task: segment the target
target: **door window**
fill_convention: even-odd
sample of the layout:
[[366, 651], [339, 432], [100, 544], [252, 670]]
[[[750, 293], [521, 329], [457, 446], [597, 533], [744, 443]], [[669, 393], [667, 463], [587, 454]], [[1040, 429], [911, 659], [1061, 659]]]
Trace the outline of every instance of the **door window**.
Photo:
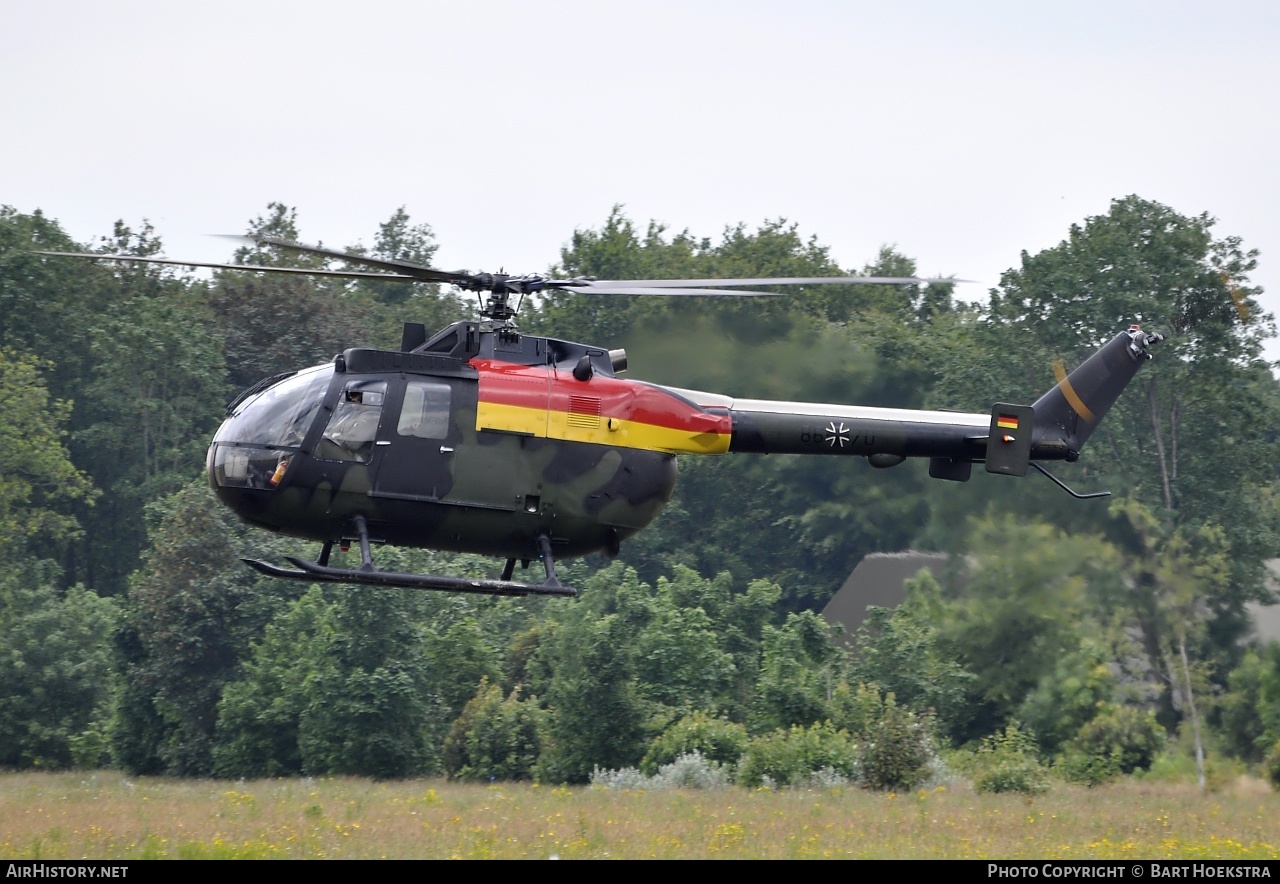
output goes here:
[[352, 380], [345, 385], [329, 423], [317, 448], [316, 455], [322, 459], [368, 462], [374, 446], [387, 386], [386, 381]]
[[447, 383], [420, 379], [410, 379], [407, 384], [403, 405], [397, 426], [398, 435], [427, 439], [445, 439], [449, 433], [450, 388]]

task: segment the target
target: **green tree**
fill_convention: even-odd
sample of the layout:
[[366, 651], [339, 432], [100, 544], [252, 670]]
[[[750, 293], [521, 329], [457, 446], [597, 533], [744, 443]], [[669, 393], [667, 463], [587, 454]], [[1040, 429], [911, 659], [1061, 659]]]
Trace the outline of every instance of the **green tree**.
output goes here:
[[109, 307], [111, 291], [104, 272], [85, 261], [37, 254], [37, 250], [84, 251], [84, 247], [70, 239], [57, 223], [37, 210], [27, 216], [8, 206], [0, 206], [0, 347], [31, 353], [56, 367], [50, 378], [50, 390], [55, 398], [69, 400], [78, 396], [83, 381], [91, 375], [90, 336], [86, 318], [105, 313]]
[[555, 781], [586, 782], [595, 766], [613, 770], [638, 764], [649, 736], [645, 728], [650, 710], [637, 683], [633, 645], [636, 629], [649, 619], [646, 601], [653, 590], [640, 583], [633, 571], [616, 566], [593, 575], [584, 582], [580, 599], [560, 609], [541, 637], [534, 669], [539, 674], [539, 683], [530, 686], [542, 698], [549, 712], [548, 737], [540, 765], [540, 778]]
[[50, 562], [10, 562], [0, 583], [0, 766], [58, 768], [76, 763], [98, 767], [113, 685], [111, 636], [118, 622], [115, 603], [77, 585], [63, 592], [55, 587], [56, 568]]
[[1272, 747], [1280, 743], [1280, 642], [1272, 641], [1262, 647], [1250, 649], [1229, 676], [1228, 690], [1218, 703], [1221, 729], [1229, 750], [1240, 757], [1253, 762], [1260, 761]]
[[73, 507], [92, 504], [97, 495], [88, 477], [75, 467], [65, 444], [65, 427], [71, 416], [71, 404], [51, 398], [43, 376], [44, 364], [36, 357], [17, 351], [0, 349], [0, 405], [7, 418], [0, 427], [0, 539], [9, 547], [22, 545], [36, 539], [61, 542], [80, 530]]
[[117, 642], [121, 654], [122, 694], [112, 726], [113, 753], [130, 771], [205, 776], [212, 772], [218, 705], [224, 687], [238, 676], [240, 665], [267, 624], [299, 590], [281, 581], [261, 580], [237, 559], [248, 552], [266, 558], [277, 558], [290, 548], [242, 525], [217, 501], [204, 478], [152, 507], [156, 517], [142, 567], [131, 579]]
[[858, 773], [858, 749], [855, 739], [848, 731], [836, 728], [829, 720], [806, 726], [795, 725], [757, 736], [749, 741], [737, 772], [737, 782], [741, 785], [756, 787], [767, 784], [774, 786], [805, 785], [821, 772], [828, 771], [849, 780], [856, 780]]
[[[376, 346], [398, 348], [401, 342], [404, 322], [423, 323], [428, 334], [470, 315], [470, 309], [451, 291], [441, 292], [439, 286], [420, 283], [402, 283], [362, 280], [352, 286], [349, 295], [353, 305], [367, 314], [366, 321]], [[435, 254], [438, 248], [432, 228], [426, 223], [414, 224], [402, 205], [379, 228], [371, 250], [355, 245], [347, 250], [384, 260], [403, 261], [423, 266], [433, 266]]]
[[790, 613], [781, 627], [765, 626], [760, 667], [752, 709], [752, 730], [757, 733], [776, 729], [810, 725], [828, 718], [830, 714], [829, 701], [834, 687], [840, 676], [841, 662], [840, 655], [832, 641], [829, 625], [813, 612]]
[[[146, 503], [178, 490], [202, 469], [206, 447], [221, 418], [228, 391], [220, 337], [209, 333], [214, 321], [200, 284], [185, 282], [152, 265], [122, 264], [112, 270], [117, 294], [111, 311], [88, 320], [92, 331], [91, 352], [96, 370], [85, 385], [72, 442], [74, 456], [106, 493], [85, 521], [85, 535], [77, 558], [81, 573], [103, 592], [122, 593], [128, 574], [135, 570], [146, 539], [144, 511]], [[150, 255], [160, 248], [149, 224], [137, 235], [118, 221], [109, 249], [112, 253]]]
[[664, 765], [673, 763], [681, 756], [696, 752], [709, 761], [729, 767], [736, 764], [745, 751], [748, 741], [748, 735], [744, 725], [722, 718], [714, 718], [706, 712], [699, 710], [682, 717], [656, 737], [650, 745], [641, 764], [642, 771], [651, 777]]
[[[241, 389], [264, 377], [330, 360], [345, 348], [370, 345], [372, 334], [360, 307], [345, 297], [346, 287], [340, 283], [302, 276], [252, 273], [241, 271], [219, 271], [210, 290], [209, 303], [215, 318], [215, 329], [223, 340], [227, 372], [233, 386]], [[323, 259], [267, 246], [246, 245], [235, 252], [234, 262], [321, 269], [327, 265]], [[266, 217], [260, 216], [249, 224], [249, 235], [298, 241], [296, 210], [279, 203], [271, 203]]]
[[1054, 661], [1052, 671], [1045, 674], [1019, 710], [1019, 718], [1035, 737], [1042, 753], [1047, 757], [1052, 757], [1064, 749], [1088, 722], [1113, 703], [1117, 695], [1117, 680], [1111, 669], [1111, 655], [1097, 642], [1086, 639], [1079, 647]]
[[960, 743], [993, 731], [1009, 722], [1020, 705], [1063, 656], [1074, 653], [1087, 638], [1103, 639], [1104, 631], [1099, 613], [1099, 597], [1119, 589], [1119, 558], [1114, 548], [1096, 536], [1067, 535], [1044, 523], [1022, 524], [1009, 517], [974, 521], [971, 547], [974, 562], [961, 589], [951, 591], [941, 632], [941, 646], [975, 677], [971, 685], [970, 703], [972, 714], [965, 729], [952, 734]]
[[479, 685], [483, 682], [497, 685], [501, 679], [501, 648], [486, 636], [477, 617], [469, 615], [458, 617], [432, 617], [423, 634], [424, 651], [431, 666], [431, 682], [439, 693], [451, 719], [461, 714], [463, 708], [476, 694]]
[[213, 750], [214, 773], [227, 777], [267, 777], [299, 775], [305, 771], [299, 743], [299, 725], [312, 700], [310, 689], [316, 673], [332, 651], [332, 605], [315, 585], [266, 626], [262, 641], [253, 645], [250, 658], [245, 661], [239, 678], [225, 686], [217, 706], [216, 743]]
[[721, 710], [728, 704], [735, 675], [733, 656], [721, 646], [716, 624], [704, 607], [678, 604], [678, 592], [669, 581], [661, 580], [654, 598], [652, 619], [634, 638], [636, 674], [645, 698], [669, 709], [685, 713], [700, 709]]
[[1213, 603], [1222, 603], [1231, 579], [1229, 544], [1221, 528], [1207, 524], [1197, 528], [1178, 526], [1172, 518], [1161, 519], [1157, 513], [1132, 498], [1115, 503], [1113, 510], [1123, 515], [1129, 526], [1130, 573], [1135, 586], [1136, 612], [1152, 670], [1161, 676], [1162, 692], [1160, 705], [1166, 727], [1173, 726], [1175, 694], [1183, 717], [1191, 722], [1201, 788], [1205, 785], [1201, 710], [1203, 698], [1208, 694], [1206, 665], [1192, 667], [1192, 658], [1199, 663], [1214, 652], [1204, 641]]
[[928, 713], [919, 714], [897, 704], [893, 693], [881, 694], [876, 688], [862, 691], [867, 717], [856, 735], [859, 740], [859, 757], [862, 784], [869, 788], [883, 790], [912, 790], [929, 776], [930, 767], [936, 756], [932, 735], [933, 717]]
[[542, 749], [545, 714], [535, 699], [521, 700], [518, 686], [504, 699], [501, 687], [484, 679], [474, 698], [467, 703], [459, 717], [455, 719], [443, 747], [445, 771], [452, 777], [464, 780], [527, 780], [533, 778]]
[[1228, 523], [1238, 526], [1230, 537], [1233, 576], [1227, 608], [1265, 597], [1261, 563], [1276, 548], [1276, 511], [1267, 490], [1274, 484], [1277, 441], [1270, 429], [1280, 420], [1276, 383], [1262, 357], [1262, 345], [1276, 333], [1272, 317], [1262, 310], [1247, 275], [1256, 267], [1256, 251], [1246, 251], [1238, 237], [1214, 237], [1215, 220], [1206, 214], [1189, 218], [1157, 203], [1131, 196], [1113, 201], [1110, 211], [1073, 227], [1064, 243], [1033, 256], [1024, 253], [1021, 266], [1004, 274], [983, 318], [997, 344], [1010, 391], [1028, 400], [1054, 382], [1050, 371], [1056, 358], [1075, 361], [1133, 321], [1170, 337], [1102, 424], [1090, 447], [1106, 457], [1085, 457], [1108, 482], [1150, 506], [1171, 512], [1179, 524]]
[[897, 703], [906, 709], [932, 713], [940, 730], [946, 732], [963, 732], [969, 721], [969, 689], [976, 677], [941, 648], [939, 629], [945, 610], [940, 586], [929, 570], [921, 570], [920, 574], [906, 582], [906, 599], [897, 609], [869, 606], [867, 619], [858, 632], [854, 659], [850, 668], [850, 681], [855, 684], [872, 685], [895, 697]]
[[325, 628], [331, 635], [326, 652], [307, 676], [307, 706], [300, 719], [298, 741], [305, 772], [386, 777], [402, 777], [436, 772], [439, 768], [439, 750], [449, 721], [432, 687], [431, 667], [423, 642], [424, 598], [410, 590], [369, 590], [357, 587], [343, 587], [330, 590], [334, 603]]

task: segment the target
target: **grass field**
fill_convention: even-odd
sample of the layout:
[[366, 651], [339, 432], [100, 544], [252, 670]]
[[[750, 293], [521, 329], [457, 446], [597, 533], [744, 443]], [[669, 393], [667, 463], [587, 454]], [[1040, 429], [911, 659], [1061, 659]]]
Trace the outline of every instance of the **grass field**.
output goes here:
[[1041, 797], [978, 794], [962, 784], [909, 794], [870, 793], [856, 789], [757, 791], [741, 789], [642, 792], [513, 784], [465, 785], [436, 780], [377, 782], [357, 779], [279, 780], [240, 782], [134, 778], [115, 773], [0, 773], [0, 859], [258, 858], [1123, 858], [1280, 859], [1280, 796], [1258, 781], [1244, 780], [1203, 796], [1192, 786], [1131, 780], [1094, 789], [1058, 785]]

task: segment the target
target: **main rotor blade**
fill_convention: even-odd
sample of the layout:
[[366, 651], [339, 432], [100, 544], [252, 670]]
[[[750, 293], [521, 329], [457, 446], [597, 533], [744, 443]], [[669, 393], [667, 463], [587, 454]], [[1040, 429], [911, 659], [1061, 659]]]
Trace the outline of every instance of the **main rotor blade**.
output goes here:
[[[573, 293], [597, 295], [687, 296], [701, 296], [712, 297], [717, 296], [756, 297], [781, 296], [776, 292], [743, 291], [730, 289], [692, 288], [645, 286], [616, 286], [601, 287], [594, 285], [580, 288], [564, 288]], [[562, 287], [548, 283], [549, 288]]]
[[418, 277], [404, 274], [377, 273], [296, 268], [205, 262], [187, 260], [91, 253], [48, 251], [38, 251], [37, 254], [130, 262], [147, 263], [243, 271], [337, 277], [341, 278], [404, 281], [421, 281]]
[[793, 277], [787, 278], [684, 279], [622, 280], [556, 280], [553, 285], [564, 288], [575, 288], [588, 291], [598, 288], [614, 290], [625, 287], [674, 288], [722, 286], [856, 284], [921, 284], [963, 281], [951, 278], [881, 277]]
[[257, 244], [271, 246], [293, 251], [336, 259], [408, 275], [413, 280], [454, 284], [473, 282], [476, 277], [464, 271], [452, 272], [441, 271], [411, 262], [392, 259], [382, 259], [341, 250], [306, 244], [268, 237], [254, 236], [222, 235], [227, 237]]

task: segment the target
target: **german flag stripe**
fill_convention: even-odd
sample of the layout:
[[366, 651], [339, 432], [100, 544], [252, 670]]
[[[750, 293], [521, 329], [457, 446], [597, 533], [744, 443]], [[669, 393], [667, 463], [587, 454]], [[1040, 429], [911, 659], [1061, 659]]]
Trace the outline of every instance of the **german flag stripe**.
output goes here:
[[604, 417], [585, 419], [583, 414], [526, 408], [481, 400], [477, 412], [477, 429], [499, 430], [568, 441], [607, 445], [671, 453], [715, 454], [727, 452], [731, 439], [731, 432], [700, 431], [696, 428], [676, 428], [651, 424], [637, 420]]
[[[712, 414], [653, 386], [607, 377], [595, 377], [589, 383], [553, 378], [546, 369], [497, 363], [481, 365], [478, 396], [481, 406], [493, 405], [508, 406], [529, 411], [518, 423], [524, 428], [519, 432], [530, 432], [543, 420], [564, 420], [564, 415], [589, 416], [668, 429], [680, 435], [731, 434], [731, 421], [726, 414]], [[586, 424], [588, 420], [575, 420], [574, 424]]]
[[1019, 424], [1017, 417], [1012, 416], [1000, 415], [997, 420], [997, 426], [1002, 429], [1017, 429]]
[[727, 413], [713, 414], [653, 386], [599, 375], [586, 383], [560, 376], [541, 366], [521, 366], [486, 360], [472, 360], [479, 373], [477, 428], [519, 433], [539, 437], [677, 453], [721, 453], [728, 450], [732, 433], [732, 421]]

